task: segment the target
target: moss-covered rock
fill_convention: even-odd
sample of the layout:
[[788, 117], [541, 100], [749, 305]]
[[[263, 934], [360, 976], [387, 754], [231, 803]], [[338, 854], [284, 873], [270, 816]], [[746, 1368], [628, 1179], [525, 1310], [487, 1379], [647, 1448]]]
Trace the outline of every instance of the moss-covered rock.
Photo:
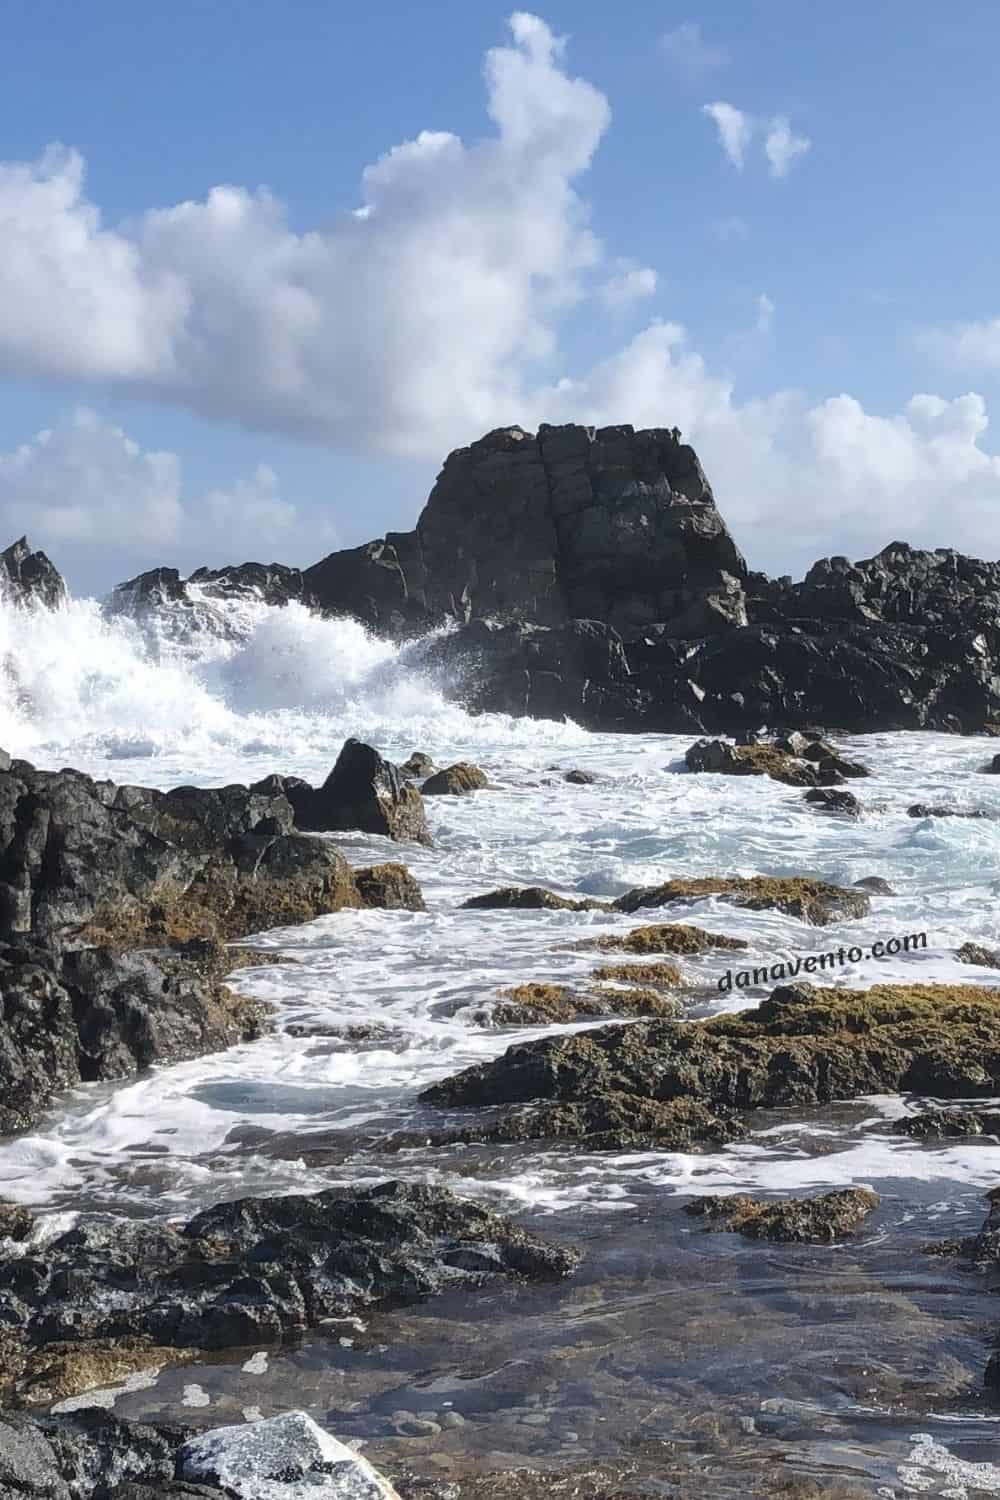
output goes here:
[[421, 1097], [428, 1103], [446, 1105], [492, 1105], [544, 1100], [585, 1102], [618, 1092], [663, 1102], [685, 1097], [718, 1111], [819, 1104], [871, 1094], [910, 1091], [941, 1097], [989, 1096], [1000, 1092], [1000, 991], [974, 986], [877, 986], [862, 992], [804, 986], [777, 990], [755, 1010], [693, 1023], [652, 1020], [516, 1044], [497, 1059], [471, 1067], [429, 1088]]
[[707, 1229], [738, 1233], [749, 1239], [807, 1243], [829, 1243], [854, 1234], [879, 1204], [878, 1194], [866, 1188], [846, 1188], [832, 1191], [813, 1198], [793, 1198], [778, 1200], [758, 1200], [742, 1195], [705, 1197], [694, 1200], [684, 1208], [688, 1215], [705, 1219]]
[[488, 777], [480, 768], [470, 763], [459, 762], [432, 775], [423, 784], [421, 789], [423, 796], [444, 795], [466, 795], [476, 790], [487, 788], [489, 784]]
[[865, 917], [871, 909], [868, 894], [858, 889], [845, 889], [824, 881], [807, 877], [731, 877], [709, 876], [672, 879], [658, 886], [633, 889], [614, 901], [614, 910], [630, 913], [649, 908], [719, 896], [734, 905], [752, 910], [774, 909], [795, 916], [814, 925], [827, 925], [840, 919]]
[[711, 932], [692, 925], [675, 923], [671, 924], [653, 924], [637, 927], [625, 935], [607, 934], [580, 945], [594, 947], [605, 951], [618, 951], [641, 955], [668, 953], [680, 955], [699, 955], [713, 950], [728, 951], [742, 951], [748, 948], [748, 943], [741, 939]]
[[[530, 982], [501, 991], [501, 1003], [494, 1006], [490, 1020], [496, 1025], [540, 1025], [570, 1023], [577, 1020], [617, 1016], [678, 1016], [682, 1008], [679, 1001], [654, 985], [620, 983], [615, 988], [575, 990], [571, 986], [540, 982]], [[674, 969], [677, 984], [681, 982], [680, 974]]]

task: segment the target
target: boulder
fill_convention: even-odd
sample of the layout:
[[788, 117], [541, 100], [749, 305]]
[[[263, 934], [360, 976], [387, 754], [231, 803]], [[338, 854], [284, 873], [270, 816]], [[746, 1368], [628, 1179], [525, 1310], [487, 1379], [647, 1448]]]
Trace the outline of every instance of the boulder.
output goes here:
[[804, 800], [815, 806], [817, 811], [840, 814], [853, 818], [860, 818], [862, 811], [862, 805], [856, 796], [847, 791], [825, 787], [816, 787], [805, 793]]
[[391, 762], [384, 759], [375, 749], [353, 738], [346, 741], [334, 767], [321, 787], [316, 789], [295, 778], [269, 778], [267, 784], [278, 783], [293, 808], [296, 825], [307, 831], [328, 832], [356, 830], [397, 840], [431, 844], [421, 795]]
[[563, 780], [570, 784], [577, 785], [588, 785], [595, 784], [598, 778], [592, 773], [578, 768], [574, 768], [564, 773]]
[[321, 1429], [305, 1411], [291, 1411], [269, 1419], [211, 1430], [188, 1440], [179, 1451], [176, 1462], [178, 1476], [184, 1480], [216, 1486], [238, 1500], [401, 1500], [397, 1492], [363, 1457]]
[[439, 795], [464, 795], [489, 786], [489, 780], [485, 773], [477, 766], [461, 761], [436, 773], [423, 783], [421, 790], [424, 796]]
[[43, 551], [32, 551], [26, 537], [22, 537], [0, 553], [0, 596], [10, 598], [20, 605], [32, 605], [50, 609], [58, 608], [67, 601], [66, 585], [56, 568]]

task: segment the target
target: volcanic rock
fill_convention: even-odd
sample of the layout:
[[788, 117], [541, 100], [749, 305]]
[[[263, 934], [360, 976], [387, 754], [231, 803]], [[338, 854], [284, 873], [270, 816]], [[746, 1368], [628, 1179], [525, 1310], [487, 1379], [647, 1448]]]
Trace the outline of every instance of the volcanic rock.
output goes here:
[[860, 818], [862, 811], [862, 806], [858, 799], [850, 792], [823, 787], [824, 788], [814, 788], [806, 793], [804, 800], [815, 805], [818, 811], [841, 814], [854, 818]]
[[435, 795], [464, 795], [489, 786], [488, 776], [477, 766], [462, 761], [436, 773], [423, 783], [421, 790], [424, 796]]
[[989, 968], [1000, 968], [1000, 949], [995, 950], [968, 941], [956, 950], [956, 958], [961, 962]]
[[707, 1219], [707, 1228], [742, 1234], [745, 1238], [798, 1243], [829, 1243], [854, 1234], [863, 1222], [879, 1204], [879, 1196], [867, 1188], [846, 1188], [805, 1199], [756, 1200], [742, 1195], [701, 1197], [685, 1206], [687, 1215]]
[[86, 1347], [109, 1340], [147, 1339], [160, 1346], [185, 1349], [216, 1349], [271, 1344], [328, 1318], [346, 1318], [379, 1304], [409, 1302], [447, 1288], [478, 1285], [496, 1275], [558, 1280], [571, 1272], [580, 1258], [576, 1251], [542, 1240], [481, 1205], [456, 1198], [446, 1189], [387, 1182], [360, 1190], [331, 1189], [316, 1195], [240, 1200], [204, 1210], [182, 1228], [97, 1215], [82, 1216], [75, 1226], [38, 1250], [0, 1246], [0, 1322], [24, 1353], [56, 1343]]
[[0, 596], [11, 598], [20, 605], [33, 605], [54, 609], [64, 604], [67, 598], [66, 585], [56, 568], [43, 551], [32, 551], [26, 537], [22, 537], [0, 553]]
[[994, 1095], [1000, 1086], [1000, 991], [974, 986], [877, 986], [865, 992], [816, 989], [803, 984], [776, 991], [755, 1010], [689, 1023], [653, 1020], [516, 1044], [495, 1060], [473, 1066], [428, 1088], [420, 1097], [429, 1104], [450, 1106], [508, 1105], [536, 1100], [587, 1103], [612, 1092], [665, 1102], [683, 1097], [715, 1110], [743, 1110], [819, 1104], [871, 1094], [908, 1092], [954, 1098]]
[[631, 913], [647, 908], [682, 902], [688, 903], [715, 895], [736, 906], [754, 910], [774, 909], [820, 926], [848, 918], [856, 918], [869, 914], [870, 902], [867, 894], [856, 890], [847, 890], [810, 877], [706, 877], [671, 880], [659, 886], [633, 889], [612, 903], [615, 910]]
[[462, 903], [462, 909], [485, 910], [569, 910], [573, 911], [606, 910], [609, 904], [594, 898], [571, 899], [562, 897], [542, 887], [511, 887], [498, 889], [469, 899]]
[[323, 832], [355, 830], [403, 841], [430, 843], [421, 795], [390, 761], [385, 760], [374, 748], [350, 738], [345, 743], [334, 767], [321, 787], [316, 790], [298, 778], [270, 777], [250, 790], [270, 788], [287, 798], [293, 810], [296, 826], [305, 830]]

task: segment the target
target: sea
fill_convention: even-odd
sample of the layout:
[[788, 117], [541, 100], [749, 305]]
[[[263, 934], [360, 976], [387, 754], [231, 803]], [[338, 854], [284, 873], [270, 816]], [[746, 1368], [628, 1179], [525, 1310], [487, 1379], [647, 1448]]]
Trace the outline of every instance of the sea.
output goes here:
[[[678, 875], [812, 875], [843, 885], [876, 875], [893, 887], [863, 919], [818, 929], [776, 912], [745, 912], [709, 898], [686, 908], [682, 919], [747, 940], [749, 952], [684, 960], [690, 1019], [756, 1005], [771, 986], [725, 987], [727, 969], [788, 963], [835, 948], [863, 952], [822, 979], [854, 989], [890, 982], [998, 983], [997, 972], [960, 963], [954, 951], [967, 941], [1000, 947], [1000, 778], [978, 774], [996, 748], [988, 738], [893, 732], [835, 738], [874, 774], [851, 785], [865, 806], [858, 821], [819, 813], [798, 790], [764, 779], [689, 774], [684, 736], [592, 734], [573, 724], [466, 713], [451, 682], [425, 676], [421, 650], [373, 639], [356, 623], [193, 591], [194, 605], [143, 609], [121, 594], [46, 612], [0, 603], [0, 746], [42, 768], [71, 767], [130, 784], [221, 786], [279, 772], [322, 781], [349, 735], [400, 761], [420, 750], [440, 765], [471, 760], [489, 774], [490, 790], [426, 800], [433, 847], [402, 846], [361, 834], [336, 835], [335, 844], [354, 865], [403, 857], [423, 888], [427, 912], [346, 911], [251, 939], [278, 961], [240, 970], [233, 984], [274, 1007], [274, 1031], [262, 1040], [115, 1084], [86, 1085], [61, 1098], [33, 1132], [0, 1142], [0, 1197], [34, 1207], [50, 1234], [87, 1210], [179, 1220], [216, 1201], [400, 1178], [444, 1184], [585, 1250], [581, 1272], [555, 1289], [506, 1284], [315, 1331], [295, 1346], [149, 1371], [74, 1402], [215, 1426], [299, 1407], [380, 1465], [405, 1464], [442, 1482], [481, 1469], [623, 1463], [652, 1494], [670, 1495], [674, 1475], [710, 1500], [748, 1496], [772, 1479], [837, 1484], [853, 1495], [968, 1497], [1000, 1494], [1000, 1412], [982, 1391], [982, 1372], [1000, 1328], [1000, 1305], [988, 1277], [924, 1247], [979, 1228], [984, 1192], [1000, 1184], [1000, 1142], [991, 1138], [918, 1145], [899, 1131], [899, 1119], [929, 1101], [895, 1097], [757, 1117], [748, 1141], [709, 1153], [588, 1153], [539, 1145], [414, 1147], [387, 1157], [377, 1143], [388, 1131], [430, 1131], [449, 1120], [417, 1101], [425, 1086], [547, 1028], [493, 1028], [489, 1011], [500, 990], [528, 981], [582, 982], [596, 963], [583, 941], [626, 932], [646, 919], [596, 911], [464, 911], [464, 900], [498, 886], [543, 885], [563, 895], [610, 897]], [[833, 1247], [770, 1245], [706, 1232], [682, 1207], [703, 1193], [805, 1194], [856, 1183], [876, 1189], [882, 1205], [861, 1236]], [[996, 814], [979, 820], [908, 816], [916, 802]], [[926, 942], [871, 960], [872, 943], [926, 933]], [[564, 779], [575, 768], [595, 777], [583, 786]]]

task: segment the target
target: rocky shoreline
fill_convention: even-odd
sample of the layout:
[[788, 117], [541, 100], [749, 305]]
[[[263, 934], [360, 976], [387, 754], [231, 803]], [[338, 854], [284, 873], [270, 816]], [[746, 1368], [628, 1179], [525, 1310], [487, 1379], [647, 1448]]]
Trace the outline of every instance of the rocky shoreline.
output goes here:
[[[105, 607], [112, 615], [171, 610], [193, 625], [225, 633], [221, 602], [251, 598], [358, 621], [377, 636], [410, 643], [414, 668], [435, 674], [444, 691], [474, 711], [574, 721], [592, 730], [724, 734], [825, 724], [851, 733], [911, 729], [994, 734], [1000, 726], [1000, 566], [949, 550], [921, 551], [894, 539], [873, 558], [853, 562], [842, 556], [819, 559], [799, 583], [753, 571], [735, 544], [696, 454], [676, 429], [568, 425], [497, 429], [449, 455], [414, 529], [329, 555], [307, 569], [255, 562], [197, 571], [185, 580], [172, 568], [158, 567], [120, 585]], [[22, 539], [1, 555], [8, 593], [52, 607], [66, 595], [53, 563]]]

